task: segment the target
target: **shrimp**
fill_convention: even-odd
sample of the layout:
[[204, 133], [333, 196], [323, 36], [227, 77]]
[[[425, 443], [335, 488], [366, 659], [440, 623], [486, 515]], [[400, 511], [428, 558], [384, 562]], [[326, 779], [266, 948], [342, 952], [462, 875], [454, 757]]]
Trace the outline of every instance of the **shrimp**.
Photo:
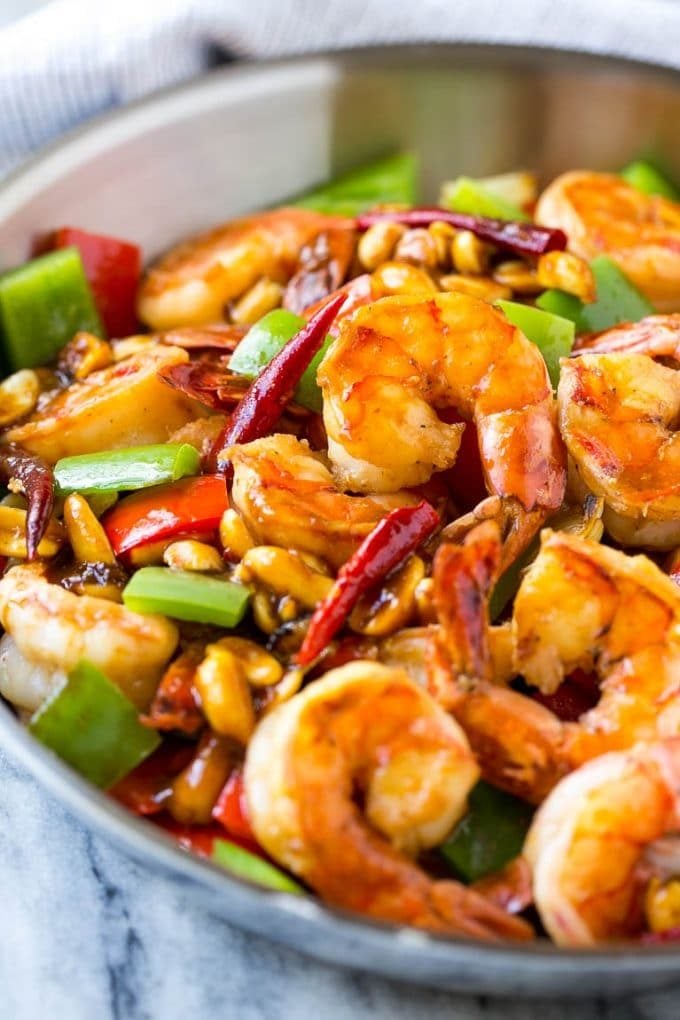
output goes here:
[[517, 501], [525, 512], [558, 508], [565, 489], [565, 459], [555, 420], [554, 402], [546, 367], [538, 349], [498, 311], [485, 302], [457, 293], [436, 295], [429, 299], [411, 296], [383, 297], [342, 322], [338, 338], [320, 366], [318, 377], [323, 393], [323, 413], [334, 476], [341, 488], [362, 492], [392, 492], [427, 481], [433, 473], [451, 467], [456, 458], [464, 425], [443, 423], [436, 411], [454, 408], [475, 422], [479, 433], [480, 452], [490, 492]]
[[287, 282], [295, 272], [300, 251], [323, 231], [353, 231], [353, 220], [290, 207], [279, 209], [235, 220], [184, 242], [171, 250], [147, 272], [138, 292], [138, 312], [140, 319], [154, 330], [165, 330], [183, 326], [198, 326], [213, 323], [223, 318], [226, 304], [239, 297], [263, 277], [282, 283]]
[[51, 464], [66, 456], [122, 447], [167, 441], [169, 435], [186, 423], [204, 413], [200, 405], [165, 385], [157, 376], [160, 369], [188, 361], [188, 353], [176, 346], [149, 346], [121, 362], [90, 374], [83, 380], [74, 383], [25, 423], [11, 429], [5, 435], [6, 440], [42, 457]]
[[650, 315], [636, 322], [624, 323], [599, 333], [579, 338], [572, 356], [577, 356], [583, 353], [613, 353], [644, 354], [654, 358], [666, 358], [680, 363], [680, 314], [668, 314]]
[[646, 195], [615, 175], [577, 170], [562, 174], [548, 186], [539, 199], [535, 213], [536, 223], [564, 230], [568, 237], [570, 250], [587, 261], [600, 254], [608, 254], [660, 312], [680, 309], [680, 205], [663, 197]]
[[417, 502], [416, 497], [405, 493], [357, 497], [339, 492], [322, 457], [311, 451], [306, 443], [288, 434], [279, 434], [229, 448], [227, 455], [233, 467], [232, 501], [258, 542], [293, 548], [319, 556], [335, 567], [342, 565], [379, 520], [392, 508]]
[[443, 932], [492, 939], [503, 937], [528, 938], [531, 928], [457, 882], [432, 880], [411, 859], [422, 849], [438, 845], [465, 810], [467, 796], [479, 773], [461, 728], [401, 671], [368, 661], [356, 661], [332, 671], [271, 712], [258, 726], [247, 750], [244, 777], [249, 817], [258, 841], [276, 861], [306, 881], [327, 902], [385, 920]]
[[536, 814], [522, 851], [533, 870], [534, 901], [545, 927], [556, 943], [563, 946], [592, 946], [601, 942], [638, 935], [643, 927], [644, 872], [649, 870], [644, 857], [665, 834], [677, 832], [680, 821], [680, 739], [675, 738], [604, 755], [584, 765], [560, 782]]
[[657, 362], [645, 354], [616, 353], [591, 353], [563, 362], [558, 391], [558, 403], [560, 430], [579, 477], [589, 490], [605, 500], [603, 519], [607, 531], [621, 544], [669, 550], [680, 543], [680, 434], [676, 430], [680, 409], [680, 373]]
[[[178, 642], [176, 625], [162, 616], [138, 614], [118, 604], [91, 596], [78, 596], [48, 582], [40, 565], [23, 565], [13, 567], [0, 580], [0, 622], [13, 640], [15, 649], [5, 649], [2, 693], [25, 707], [38, 707], [34, 704], [55, 685], [51, 673], [67, 674], [82, 659], [87, 659], [104, 672], [140, 708], [146, 707]], [[18, 653], [29, 663], [46, 670], [43, 683], [27, 679], [25, 694], [15, 684]]]

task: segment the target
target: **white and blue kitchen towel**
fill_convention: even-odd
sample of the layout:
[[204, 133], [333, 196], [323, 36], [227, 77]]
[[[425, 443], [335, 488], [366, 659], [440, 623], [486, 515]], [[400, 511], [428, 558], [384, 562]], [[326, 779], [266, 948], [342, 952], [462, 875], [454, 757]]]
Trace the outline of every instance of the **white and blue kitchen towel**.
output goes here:
[[197, 74], [221, 59], [270, 57], [371, 44], [457, 40], [541, 45], [611, 53], [680, 67], [680, 2], [676, 0], [416, 0], [410, 3], [399, 0], [58, 0], [0, 31], [0, 176], [55, 137], [96, 114]]

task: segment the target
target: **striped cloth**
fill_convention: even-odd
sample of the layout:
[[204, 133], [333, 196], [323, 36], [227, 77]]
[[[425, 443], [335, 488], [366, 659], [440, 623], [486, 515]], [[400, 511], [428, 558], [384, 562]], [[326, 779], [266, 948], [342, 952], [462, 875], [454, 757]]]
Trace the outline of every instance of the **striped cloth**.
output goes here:
[[412, 4], [395, 0], [58, 0], [0, 32], [0, 174], [14, 167], [34, 151], [72, 127], [101, 112], [197, 74], [218, 61], [243, 57], [259, 58], [379, 43], [455, 41], [526, 43], [608, 53], [680, 66], [680, 0], [415, 0]]

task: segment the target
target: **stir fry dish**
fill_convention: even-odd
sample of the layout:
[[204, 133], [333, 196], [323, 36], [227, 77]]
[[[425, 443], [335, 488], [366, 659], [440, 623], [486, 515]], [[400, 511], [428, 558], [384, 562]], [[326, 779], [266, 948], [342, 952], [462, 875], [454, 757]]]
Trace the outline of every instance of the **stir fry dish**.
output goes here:
[[185, 241], [144, 269], [137, 245], [72, 227], [54, 229], [25, 264], [0, 274], [0, 333], [6, 378], [0, 385], [0, 692], [37, 740], [124, 806], [226, 871], [283, 894], [307, 896], [375, 920], [483, 940], [550, 938], [560, 946], [593, 946], [622, 939], [650, 943], [680, 940], [680, 195], [655, 166], [638, 161], [617, 174], [572, 169], [542, 187], [528, 171], [444, 182], [437, 206], [418, 205], [415, 157], [401, 153], [354, 171], [281, 208], [247, 215]]

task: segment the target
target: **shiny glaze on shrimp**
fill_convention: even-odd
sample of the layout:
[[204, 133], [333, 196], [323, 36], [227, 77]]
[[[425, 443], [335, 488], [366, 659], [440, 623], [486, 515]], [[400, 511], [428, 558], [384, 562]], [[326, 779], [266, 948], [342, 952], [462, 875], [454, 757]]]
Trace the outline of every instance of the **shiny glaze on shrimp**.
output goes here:
[[645, 854], [667, 833], [677, 833], [680, 822], [680, 740], [674, 739], [607, 754], [589, 762], [561, 781], [539, 809], [527, 837], [523, 853], [533, 869], [534, 901], [546, 930], [559, 946], [592, 946], [601, 942], [638, 935], [643, 927], [642, 897]]
[[[589, 490], [605, 499], [603, 519], [608, 532], [621, 544], [668, 549], [680, 543], [680, 433], [676, 430], [680, 412], [680, 372], [662, 365], [643, 353], [587, 353], [563, 363], [558, 390], [560, 430], [578, 474]], [[604, 334], [599, 343], [607, 341]]]
[[662, 197], [646, 195], [617, 176], [584, 170], [575, 170], [561, 175], [548, 186], [539, 198], [535, 213], [535, 222], [564, 230], [568, 237], [570, 250], [588, 261], [599, 254], [608, 254], [660, 311], [680, 309], [680, 205]]
[[323, 231], [335, 230], [348, 231], [353, 230], [353, 221], [301, 209], [285, 207], [231, 221], [186, 241], [172, 249], [150, 268], [141, 284], [138, 295], [138, 313], [141, 320], [154, 330], [165, 330], [180, 326], [198, 326], [222, 320], [226, 303], [241, 295], [263, 277], [285, 284], [292, 275], [301, 249]]
[[654, 358], [666, 358], [680, 362], [680, 314], [659, 314], [647, 316], [636, 322], [626, 322], [602, 332], [581, 337], [576, 341], [573, 356], [578, 356], [583, 353], [615, 353], [644, 354]]
[[225, 451], [233, 467], [232, 501], [258, 542], [293, 548], [318, 555], [336, 568], [345, 562], [360, 542], [391, 508], [416, 502], [416, 498], [406, 493], [372, 496], [351, 496], [338, 491], [322, 456], [311, 451], [306, 443], [288, 434], [276, 434], [247, 444], [234, 446]]
[[[249, 817], [259, 842], [275, 860], [306, 881], [327, 902], [388, 921], [481, 938], [530, 937], [531, 928], [457, 882], [432, 880], [408, 856], [438, 844], [465, 810], [467, 796], [479, 773], [462, 730], [427, 694], [399, 670], [359, 660], [328, 673], [268, 715], [257, 728], [247, 750], [244, 778]], [[360, 789], [363, 812], [353, 796]]]

